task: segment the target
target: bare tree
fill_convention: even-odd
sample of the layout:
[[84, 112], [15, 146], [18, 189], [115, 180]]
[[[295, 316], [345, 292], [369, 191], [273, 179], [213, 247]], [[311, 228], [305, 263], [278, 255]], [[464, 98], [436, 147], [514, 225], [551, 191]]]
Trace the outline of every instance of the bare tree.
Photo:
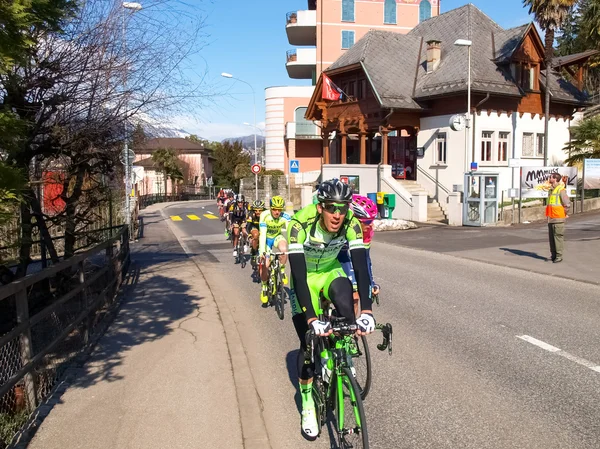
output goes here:
[[106, 202], [110, 188], [100, 179], [107, 174], [118, 182], [120, 175], [119, 153], [134, 131], [133, 120], [144, 116], [155, 117], [195, 107], [214, 95], [202, 76], [198, 82], [191, 81], [187, 73], [190, 56], [201, 49], [206, 36], [202, 33], [204, 16], [200, 9], [175, 0], [144, 1], [144, 9], [134, 13], [123, 8], [121, 1], [89, 0], [82, 3], [74, 18], [67, 23], [62, 32], [42, 32], [28, 59], [0, 76], [0, 105], [16, 114], [27, 126], [16, 148], [9, 152], [7, 159], [34, 177], [32, 167], [54, 168], [62, 173], [64, 211], [52, 217], [44, 213], [41, 202], [31, 187], [26, 189], [21, 209], [22, 237], [18, 275], [26, 274], [31, 245], [33, 225], [37, 226], [53, 261], [57, 262], [59, 257], [48, 230], [49, 226], [61, 224], [65, 228], [64, 253], [67, 258], [74, 254], [77, 237], [97, 216], [95, 211]]

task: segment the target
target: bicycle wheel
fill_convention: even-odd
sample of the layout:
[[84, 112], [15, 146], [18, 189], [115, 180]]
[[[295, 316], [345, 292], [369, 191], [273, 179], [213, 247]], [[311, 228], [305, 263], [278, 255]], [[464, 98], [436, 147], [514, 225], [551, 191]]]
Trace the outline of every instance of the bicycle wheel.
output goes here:
[[275, 293], [274, 298], [276, 311], [278, 316], [280, 320], [284, 320], [284, 297], [285, 293], [283, 288], [283, 284], [281, 278], [281, 273], [279, 267], [277, 267], [277, 271], [275, 275]]
[[341, 449], [368, 449], [369, 445], [366, 419], [362, 400], [360, 396], [360, 390], [356, 381], [349, 368], [344, 367], [342, 376], [336, 379], [337, 406], [336, 409], [336, 428], [338, 440], [338, 447]]
[[313, 380], [312, 393], [314, 403], [317, 417], [317, 421], [320, 435], [322, 427], [326, 420], [326, 414], [327, 414], [325, 398], [325, 390], [324, 386], [320, 377], [315, 376]]
[[246, 265], [246, 256], [244, 252], [245, 241], [242, 235], [241, 234], [238, 240], [238, 255], [240, 259], [241, 266], [242, 270]]
[[365, 336], [358, 336], [354, 335], [352, 338], [352, 343], [350, 346], [351, 366], [351, 370], [354, 375], [360, 390], [361, 398], [364, 400], [368, 394], [371, 386], [372, 376], [372, 368], [369, 348], [367, 340]]

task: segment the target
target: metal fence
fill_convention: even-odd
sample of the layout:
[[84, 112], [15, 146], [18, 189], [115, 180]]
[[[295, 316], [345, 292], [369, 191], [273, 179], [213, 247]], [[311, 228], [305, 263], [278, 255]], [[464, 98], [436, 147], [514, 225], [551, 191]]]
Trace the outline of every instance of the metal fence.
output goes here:
[[17, 430], [18, 425], [45, 399], [69, 363], [100, 329], [100, 325], [114, 303], [117, 291], [128, 269], [130, 260], [128, 228], [124, 225], [115, 236], [91, 249], [35, 274], [31, 275], [0, 288], [0, 430], [4, 435], [4, 441], [0, 441], [0, 448], [5, 447], [11, 437], [7, 430]]
[[164, 202], [187, 201], [200, 200], [215, 199], [215, 194], [210, 189], [205, 192], [201, 193], [182, 193], [165, 195], [163, 194], [159, 194], [143, 195], [139, 197], [139, 208], [143, 209], [153, 204]]

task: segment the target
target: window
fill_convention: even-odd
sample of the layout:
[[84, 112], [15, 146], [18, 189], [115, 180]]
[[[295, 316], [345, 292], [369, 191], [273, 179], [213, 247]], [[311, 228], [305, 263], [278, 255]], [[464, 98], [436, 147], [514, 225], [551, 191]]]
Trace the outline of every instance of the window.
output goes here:
[[511, 66], [511, 74], [515, 80], [523, 90], [527, 91], [536, 90], [536, 81], [537, 65], [532, 65], [525, 63], [512, 63]]
[[535, 157], [543, 157], [544, 155], [544, 134], [537, 134], [536, 145]]
[[348, 97], [355, 97], [356, 93], [356, 82], [354, 81], [350, 81], [348, 84], [348, 88], [346, 92]]
[[366, 80], [363, 79], [358, 81], [357, 86], [356, 99], [361, 99], [365, 98], [366, 86]]
[[429, 1], [427, 0], [422, 0], [419, 6], [419, 22], [421, 22], [430, 18], [431, 18], [431, 5]]
[[439, 164], [447, 164], [447, 150], [446, 133], [437, 133], [436, 138], [436, 162]]
[[532, 133], [523, 133], [522, 156], [523, 157], [533, 157], [534, 155], [534, 134]]
[[498, 146], [497, 161], [500, 162], [507, 162], [509, 139], [510, 133], [506, 132], [499, 132], [498, 142]]
[[384, 9], [384, 24], [397, 24], [397, 9], [396, 0], [385, 0]]
[[354, 22], [355, 18], [355, 9], [354, 0], [342, 0], [342, 21], [353, 22]]
[[354, 43], [354, 38], [355, 34], [354, 31], [342, 30], [342, 44], [341, 48], [344, 49], [349, 49]]
[[492, 155], [492, 148], [493, 132], [487, 131], [482, 131], [481, 147], [481, 151], [480, 162], [493, 162]]

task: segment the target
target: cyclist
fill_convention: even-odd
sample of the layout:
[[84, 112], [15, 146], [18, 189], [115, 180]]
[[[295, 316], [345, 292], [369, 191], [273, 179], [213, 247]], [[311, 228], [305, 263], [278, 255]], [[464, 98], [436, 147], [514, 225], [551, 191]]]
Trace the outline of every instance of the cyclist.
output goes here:
[[[247, 215], [246, 202], [243, 194], [238, 194], [234, 203], [231, 204], [230, 209], [230, 218], [229, 218], [233, 232], [233, 257], [237, 257], [237, 246], [241, 228], [242, 234], [246, 239], [247, 237], [246, 227], [241, 225], [246, 224]], [[248, 249], [244, 246], [244, 253]]]
[[230, 220], [230, 215], [232, 207], [235, 197], [234, 192], [230, 190], [227, 194], [227, 197], [224, 203], [225, 230], [225, 234], [226, 238], [230, 238], [230, 229], [231, 225]]
[[[346, 318], [347, 322], [351, 323], [355, 321], [359, 328], [357, 334], [361, 335], [373, 332], [375, 328], [375, 320], [372, 313], [366, 252], [363, 241], [361, 225], [349, 209], [352, 198], [352, 192], [349, 186], [337, 180], [324, 181], [319, 187], [317, 195], [319, 204], [308, 205], [295, 214], [290, 222], [288, 236], [292, 286], [291, 302], [293, 321], [301, 346], [297, 359], [300, 391], [302, 400], [302, 431], [307, 438], [314, 439], [318, 434], [318, 427], [312, 393], [312, 381], [314, 370], [314, 364], [304, 364], [304, 352], [306, 348], [305, 334], [310, 327], [317, 336], [326, 336], [331, 334], [330, 323], [318, 320], [320, 294], [332, 302], [338, 315]], [[352, 263], [356, 276], [362, 314], [356, 319], [353, 304], [352, 284], [346, 276], [337, 258], [345, 243], [349, 244]]]
[[246, 229], [247, 234], [250, 235], [252, 252], [252, 259], [254, 260], [258, 252], [259, 238], [259, 233], [260, 217], [265, 209], [265, 205], [264, 201], [257, 200], [254, 201], [248, 214]]
[[[363, 235], [363, 241], [365, 245], [368, 265], [371, 290], [372, 295], [378, 294], [380, 289], [379, 285], [374, 283], [372, 271], [372, 264], [370, 256], [370, 246], [373, 235], [374, 234], [372, 224], [378, 213], [377, 207], [370, 198], [359, 195], [353, 195], [352, 198], [351, 208], [354, 215], [360, 222]], [[358, 314], [358, 296], [356, 280], [354, 274], [348, 245], [345, 245], [338, 255], [338, 259], [341, 264], [344, 271], [353, 285], [354, 294], [355, 314]]]
[[224, 204], [227, 197], [226, 196], [225, 190], [221, 189], [220, 190], [217, 195], [217, 203], [220, 217], [223, 217], [224, 211]]
[[281, 196], [273, 196], [270, 201], [270, 210], [266, 210], [261, 214], [259, 226], [260, 230], [259, 241], [259, 253], [261, 257], [259, 268], [259, 272], [262, 283], [261, 296], [261, 300], [263, 307], [267, 307], [268, 298], [267, 293], [268, 272], [269, 266], [269, 259], [266, 255], [266, 251], [276, 247], [280, 252], [285, 253], [280, 256], [282, 281], [285, 284], [289, 283], [285, 274], [285, 265], [287, 261], [287, 242], [282, 234], [282, 230], [287, 227], [290, 217], [288, 214], [282, 213], [286, 202]]

